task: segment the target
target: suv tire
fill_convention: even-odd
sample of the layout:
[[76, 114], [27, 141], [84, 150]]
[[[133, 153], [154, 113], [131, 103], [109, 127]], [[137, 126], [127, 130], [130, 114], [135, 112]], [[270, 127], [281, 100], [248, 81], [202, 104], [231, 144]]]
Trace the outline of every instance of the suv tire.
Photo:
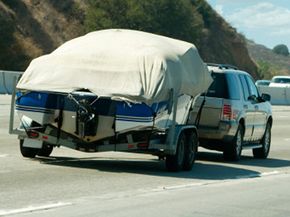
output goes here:
[[243, 137], [244, 133], [243, 127], [240, 123], [239, 125], [236, 134], [232, 142], [227, 144], [226, 145], [223, 154], [225, 160], [232, 161], [237, 161], [240, 159], [242, 150], [243, 141]]
[[271, 126], [269, 122], [268, 121], [264, 135], [261, 141], [262, 147], [260, 148], [253, 149], [253, 154], [255, 158], [266, 159], [268, 155], [270, 150], [271, 140]]

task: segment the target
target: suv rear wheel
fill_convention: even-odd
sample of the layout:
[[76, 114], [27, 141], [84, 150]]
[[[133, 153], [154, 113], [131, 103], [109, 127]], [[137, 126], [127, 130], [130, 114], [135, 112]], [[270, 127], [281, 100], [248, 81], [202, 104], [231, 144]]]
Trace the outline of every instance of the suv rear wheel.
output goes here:
[[257, 158], [266, 159], [268, 155], [270, 150], [271, 140], [271, 126], [269, 122], [268, 121], [264, 135], [261, 141], [262, 146], [261, 148], [253, 149], [253, 154], [255, 158]]
[[243, 137], [244, 133], [243, 126], [240, 124], [238, 127], [236, 134], [232, 142], [227, 144], [226, 145], [223, 154], [225, 160], [233, 161], [237, 161], [240, 159], [242, 150], [243, 141]]

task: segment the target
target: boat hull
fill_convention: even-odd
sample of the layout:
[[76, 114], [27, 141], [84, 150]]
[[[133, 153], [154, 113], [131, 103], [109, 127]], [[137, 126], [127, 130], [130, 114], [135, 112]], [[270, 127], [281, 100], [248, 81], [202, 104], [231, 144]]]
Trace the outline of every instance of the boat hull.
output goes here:
[[[166, 130], [172, 123], [172, 116], [168, 111], [169, 102], [159, 102], [149, 106], [144, 103], [130, 103], [122, 101], [115, 101], [107, 98], [99, 99], [93, 94], [85, 92], [77, 92], [71, 95], [65, 94], [46, 92], [31, 92], [21, 93], [17, 93], [16, 110], [21, 120], [31, 119], [36, 125], [45, 127], [49, 125], [80, 139], [86, 142], [92, 142], [116, 136], [128, 132], [146, 130]], [[178, 108], [177, 120], [180, 124], [184, 119], [184, 111], [190, 100], [190, 96], [181, 96]], [[86, 128], [82, 129], [83, 126], [80, 123], [81, 110], [90, 110], [93, 121]], [[85, 134], [80, 132], [85, 130]]]

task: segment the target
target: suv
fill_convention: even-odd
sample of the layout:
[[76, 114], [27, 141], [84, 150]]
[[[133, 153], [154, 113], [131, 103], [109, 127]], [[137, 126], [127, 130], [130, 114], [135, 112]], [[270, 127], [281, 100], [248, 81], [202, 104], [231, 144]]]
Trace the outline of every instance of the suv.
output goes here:
[[253, 149], [253, 154], [255, 158], [267, 158], [270, 148], [271, 141], [272, 115], [271, 106], [269, 102], [270, 98], [269, 94], [260, 94], [256, 87], [253, 79], [249, 74], [234, 67], [227, 65], [208, 64], [208, 67], [212, 74], [213, 81], [206, 93], [201, 94], [194, 102], [190, 116], [190, 123], [197, 124], [200, 141], [200, 146], [214, 150], [223, 151], [224, 158], [227, 160], [239, 160], [241, 155], [242, 149], [248, 148]]

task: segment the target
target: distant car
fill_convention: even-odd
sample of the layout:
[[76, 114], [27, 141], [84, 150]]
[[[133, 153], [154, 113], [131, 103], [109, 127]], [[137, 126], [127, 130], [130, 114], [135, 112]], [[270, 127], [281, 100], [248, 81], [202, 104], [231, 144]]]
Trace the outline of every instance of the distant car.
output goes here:
[[271, 81], [270, 85], [268, 86], [273, 87], [290, 87], [290, 76], [274, 76]]
[[253, 150], [253, 154], [255, 158], [267, 158], [270, 148], [271, 143], [272, 113], [271, 106], [269, 102], [271, 96], [267, 94], [260, 94], [251, 76], [247, 73], [226, 65], [212, 65], [207, 68], [212, 72], [213, 82], [210, 86], [207, 92], [197, 98], [192, 109], [190, 120], [198, 124], [198, 130], [200, 141], [200, 146], [210, 149], [222, 151], [226, 160], [239, 160], [243, 149], [249, 148]]
[[257, 80], [255, 83], [256, 86], [270, 86], [268, 85], [272, 82], [269, 80]]

